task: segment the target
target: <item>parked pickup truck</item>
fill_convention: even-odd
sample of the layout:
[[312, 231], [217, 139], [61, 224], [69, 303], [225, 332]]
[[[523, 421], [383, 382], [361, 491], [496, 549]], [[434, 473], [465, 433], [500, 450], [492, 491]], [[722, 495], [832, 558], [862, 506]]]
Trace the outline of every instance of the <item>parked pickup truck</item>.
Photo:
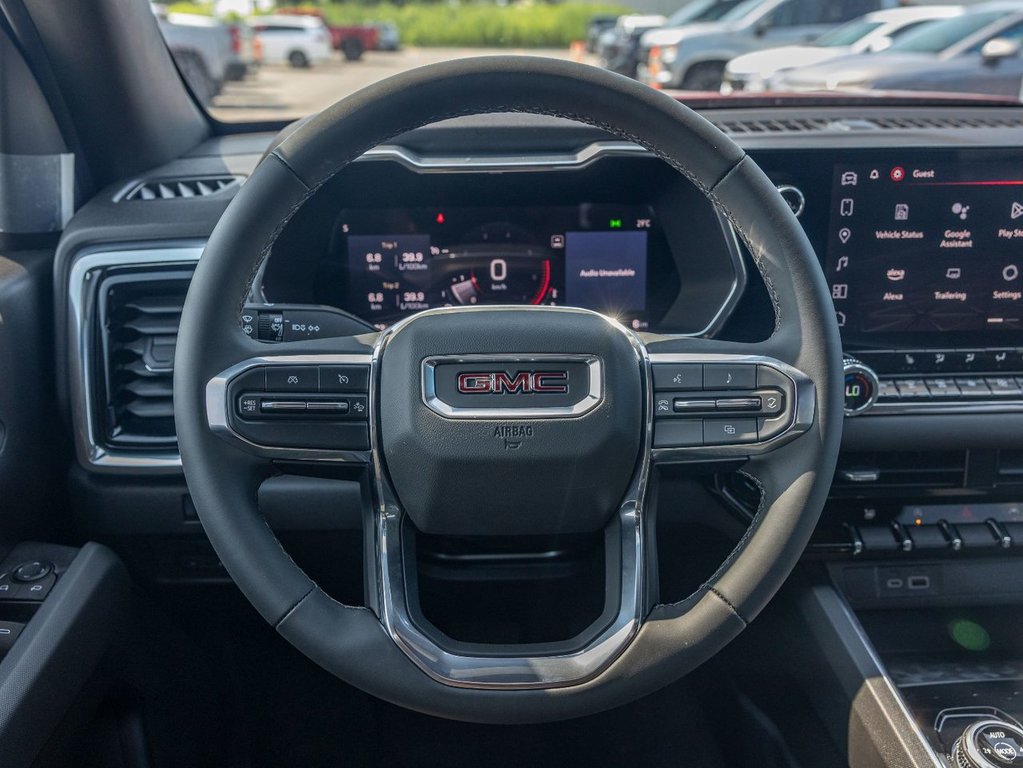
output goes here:
[[279, 14], [316, 16], [321, 19], [327, 27], [331, 35], [332, 47], [343, 54], [347, 61], [356, 61], [360, 59], [365, 51], [378, 49], [380, 32], [376, 25], [346, 25], [342, 26], [331, 24], [321, 10], [312, 8], [286, 8], [275, 11]]
[[158, 6], [153, 6], [161, 31], [179, 69], [198, 100], [207, 105], [220, 91], [226, 81], [243, 79], [257, 63], [253, 45], [252, 31], [243, 24], [227, 24], [207, 16], [181, 13], [167, 13]]

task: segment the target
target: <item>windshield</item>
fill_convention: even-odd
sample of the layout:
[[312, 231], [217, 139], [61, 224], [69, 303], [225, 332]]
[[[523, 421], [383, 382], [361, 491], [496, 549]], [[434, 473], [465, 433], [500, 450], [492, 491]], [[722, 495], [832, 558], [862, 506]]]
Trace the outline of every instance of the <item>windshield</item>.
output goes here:
[[679, 26], [693, 21], [706, 22], [718, 20], [733, 8], [740, 4], [741, 0], [695, 0], [685, 5], [668, 18], [664, 26], [669, 27]]
[[[979, 56], [954, 71], [937, 71], [946, 63], [937, 61], [927, 72], [893, 64], [890, 72], [884, 69], [893, 52], [938, 53], [1009, 17], [1023, 16], [1023, 5], [967, 5], [961, 16], [920, 23], [899, 37], [886, 52], [848, 55], [845, 50], [881, 26], [876, 12], [916, 3], [903, 0], [401, 0], [323, 0], [299, 6], [292, 0], [197, 0], [193, 2], [153, 3], [151, 8], [177, 66], [197, 102], [217, 121], [282, 124], [318, 111], [378, 80], [424, 65], [477, 55], [524, 54], [558, 58], [608, 69], [658, 89], [716, 94], [723, 104], [742, 103], [742, 91], [781, 93], [800, 90], [839, 90], [853, 82], [859, 95], [876, 90], [858, 69], [864, 55], [886, 89], [904, 94], [915, 91], [1018, 100], [1023, 90], [1023, 58], [1013, 46], [1002, 46], [1000, 67]], [[823, 50], [804, 56], [783, 52], [777, 57], [747, 57], [754, 53], [810, 45]], [[756, 17], [756, 24], [728, 23]], [[829, 67], [827, 76], [817, 77], [819, 67]]]
[[980, 12], [936, 22], [909, 33], [893, 44], [888, 50], [896, 52], [937, 53], [945, 50], [976, 33], [1007, 15], [1004, 11], [992, 11], [988, 12]]
[[814, 41], [814, 45], [821, 47], [843, 47], [852, 45], [882, 25], [882, 22], [866, 21], [854, 21], [826, 33]]
[[745, 0], [721, 16], [721, 21], [734, 21], [743, 19], [760, 6], [764, 5], [765, 0]]

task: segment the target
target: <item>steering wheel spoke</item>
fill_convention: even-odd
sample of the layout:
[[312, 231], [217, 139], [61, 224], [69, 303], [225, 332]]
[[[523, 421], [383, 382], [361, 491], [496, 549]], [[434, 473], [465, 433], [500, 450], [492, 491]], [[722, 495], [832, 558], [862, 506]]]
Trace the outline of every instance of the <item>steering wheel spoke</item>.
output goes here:
[[210, 429], [216, 434], [242, 450], [260, 457], [278, 459], [365, 463], [370, 462], [370, 385], [373, 354], [368, 347], [364, 353], [325, 352], [319, 344], [273, 346], [266, 353], [246, 358], [217, 373], [206, 384], [206, 406]]

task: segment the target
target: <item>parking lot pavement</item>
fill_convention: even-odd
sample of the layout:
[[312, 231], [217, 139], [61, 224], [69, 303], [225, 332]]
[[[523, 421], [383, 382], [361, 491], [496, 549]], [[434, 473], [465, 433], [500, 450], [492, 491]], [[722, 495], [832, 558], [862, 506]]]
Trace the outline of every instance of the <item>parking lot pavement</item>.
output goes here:
[[[494, 54], [528, 54], [567, 59], [574, 58], [570, 50], [552, 49], [525, 50], [449, 48], [407, 48], [397, 52], [367, 52], [359, 62], [349, 62], [336, 58], [328, 63], [306, 69], [296, 69], [285, 66], [266, 66], [243, 81], [228, 83], [210, 106], [211, 113], [219, 119], [227, 121], [252, 121], [292, 119], [318, 111], [347, 95], [367, 85], [411, 68], [452, 59]], [[587, 63], [592, 63], [592, 57], [585, 56]]]

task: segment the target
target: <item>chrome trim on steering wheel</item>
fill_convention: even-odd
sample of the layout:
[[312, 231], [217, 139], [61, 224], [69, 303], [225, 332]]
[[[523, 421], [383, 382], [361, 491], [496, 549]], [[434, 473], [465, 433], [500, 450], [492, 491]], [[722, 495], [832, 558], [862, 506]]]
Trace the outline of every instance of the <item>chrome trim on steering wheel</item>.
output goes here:
[[[498, 419], [507, 420], [522, 419], [567, 418], [582, 416], [600, 404], [603, 398], [604, 381], [602, 360], [592, 355], [550, 354], [516, 355], [479, 354], [434, 356], [422, 361], [422, 396], [424, 404], [439, 415], [453, 419]], [[471, 364], [492, 362], [499, 365], [560, 362], [581, 362], [586, 364], [588, 369], [588, 388], [580, 400], [570, 406], [541, 406], [530, 408], [496, 407], [474, 407], [454, 406], [444, 401], [437, 391], [436, 382], [436, 368], [439, 363], [453, 362]]]
[[381, 334], [374, 349], [370, 386], [370, 412], [373, 417], [378, 411], [380, 360], [389, 340], [411, 321], [428, 314], [502, 310], [583, 313], [597, 315], [627, 336], [634, 350], [643, 381], [644, 401], [644, 445], [635, 472], [617, 515], [621, 545], [620, 599], [615, 618], [579, 649], [562, 653], [529, 655], [530, 646], [523, 646], [523, 655], [468, 655], [445, 649], [417, 626], [409, 612], [405, 584], [405, 567], [401, 539], [404, 514], [386, 473], [377, 419], [370, 417], [370, 435], [376, 502], [377, 591], [377, 615], [394, 642], [418, 667], [435, 680], [449, 686], [476, 689], [541, 689], [577, 685], [600, 675], [628, 646], [640, 628], [646, 609], [645, 601], [643, 511], [648, 481], [652, 439], [651, 392], [645, 346], [634, 333], [609, 318], [589, 310], [555, 307], [488, 306], [475, 308], [443, 308], [426, 311], [395, 325]]

